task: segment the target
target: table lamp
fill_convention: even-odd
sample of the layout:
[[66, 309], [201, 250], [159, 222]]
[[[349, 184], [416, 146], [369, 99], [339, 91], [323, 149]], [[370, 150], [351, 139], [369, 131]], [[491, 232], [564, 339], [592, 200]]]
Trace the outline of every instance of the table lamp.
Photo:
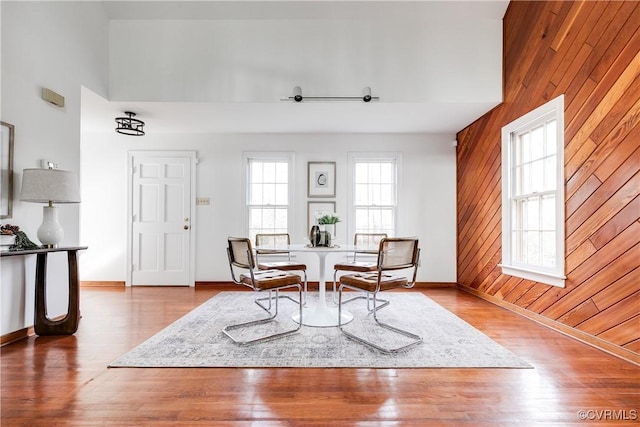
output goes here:
[[78, 180], [75, 173], [56, 169], [24, 169], [23, 173], [21, 197], [22, 201], [38, 203], [48, 203], [43, 209], [43, 221], [37, 232], [37, 236], [41, 243], [46, 247], [52, 248], [57, 246], [64, 236], [64, 231], [58, 220], [58, 210], [52, 203], [80, 203], [80, 198]]

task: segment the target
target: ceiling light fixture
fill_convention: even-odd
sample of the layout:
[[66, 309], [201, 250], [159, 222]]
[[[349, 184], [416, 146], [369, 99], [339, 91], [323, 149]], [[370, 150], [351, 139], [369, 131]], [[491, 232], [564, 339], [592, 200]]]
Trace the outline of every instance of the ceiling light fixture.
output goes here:
[[281, 101], [292, 101], [296, 102], [311, 101], [326, 101], [330, 102], [335, 101], [356, 101], [368, 103], [372, 101], [379, 101], [381, 98], [372, 96], [370, 87], [364, 87], [362, 96], [303, 96], [302, 91], [300, 86], [295, 86], [293, 90], [293, 96], [291, 96], [281, 99]]
[[143, 127], [145, 123], [143, 121], [134, 118], [135, 113], [126, 111], [125, 114], [129, 117], [116, 117], [115, 120], [117, 124], [116, 132], [126, 135], [135, 136], [144, 136], [145, 134]]

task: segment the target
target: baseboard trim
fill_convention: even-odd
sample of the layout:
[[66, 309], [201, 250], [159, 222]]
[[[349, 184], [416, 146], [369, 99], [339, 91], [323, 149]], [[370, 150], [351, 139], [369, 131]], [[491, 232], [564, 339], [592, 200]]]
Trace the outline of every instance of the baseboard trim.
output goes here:
[[[80, 287], [125, 287], [125, 281], [80, 281]], [[456, 288], [457, 284], [454, 282], [416, 282], [414, 288]], [[233, 282], [227, 281], [195, 281], [195, 287], [220, 287], [224, 288], [228, 287], [237, 286]], [[309, 286], [317, 287], [319, 282], [313, 282], [309, 281]], [[332, 288], [332, 282], [327, 282], [327, 289]]]
[[[29, 327], [25, 328], [0, 336], [0, 347], [28, 338], [28, 337], [36, 335], [35, 332], [34, 325]], [[64, 319], [67, 316], [63, 314], [55, 317], [49, 320], [56, 321]]]
[[123, 281], [81, 281], [80, 283], [80, 287], [125, 287], [125, 282]]
[[234, 282], [226, 281], [196, 281], [195, 283], [195, 287], [207, 287], [226, 288], [237, 287], [239, 286], [233, 283]]
[[30, 328], [25, 328], [0, 336], [0, 346], [4, 346], [27, 338], [30, 336], [35, 334], [33, 327], [28, 327]]
[[[456, 288], [457, 284], [449, 282], [416, 282], [414, 288], [426, 289], [431, 288]], [[229, 288], [233, 287], [237, 288], [239, 286], [229, 281], [196, 281], [195, 284], [196, 287], [212, 287]], [[318, 288], [319, 284], [317, 281], [309, 281], [308, 286], [312, 289]], [[326, 282], [326, 290], [332, 290], [332, 281]]]
[[571, 327], [559, 322], [513, 304], [463, 285], [458, 284], [457, 288], [461, 290], [515, 313], [542, 325], [586, 344], [636, 365], [640, 366], [640, 355], [631, 351]]
[[413, 287], [418, 288], [425, 289], [440, 288], [451, 288], [455, 289], [457, 287], [457, 283], [453, 282], [416, 282], [415, 286]]

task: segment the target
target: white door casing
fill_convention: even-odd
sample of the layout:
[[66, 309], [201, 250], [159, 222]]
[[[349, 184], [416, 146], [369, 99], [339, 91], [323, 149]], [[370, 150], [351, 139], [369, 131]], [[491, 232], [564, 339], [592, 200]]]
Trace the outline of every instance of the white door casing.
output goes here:
[[128, 234], [128, 247], [127, 286], [138, 285], [194, 286], [194, 258], [195, 236], [192, 231], [195, 224], [195, 179], [196, 153], [192, 151], [131, 151], [128, 160], [129, 173]]

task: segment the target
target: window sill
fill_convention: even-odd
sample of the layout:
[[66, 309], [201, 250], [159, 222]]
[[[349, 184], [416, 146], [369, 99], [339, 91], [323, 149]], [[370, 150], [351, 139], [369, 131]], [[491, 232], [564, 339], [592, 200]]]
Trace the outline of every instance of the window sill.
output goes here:
[[566, 276], [562, 275], [557, 275], [549, 273], [526, 269], [521, 267], [509, 266], [502, 264], [497, 265], [502, 268], [503, 275], [505, 274], [553, 286], [564, 288], [565, 284]]

